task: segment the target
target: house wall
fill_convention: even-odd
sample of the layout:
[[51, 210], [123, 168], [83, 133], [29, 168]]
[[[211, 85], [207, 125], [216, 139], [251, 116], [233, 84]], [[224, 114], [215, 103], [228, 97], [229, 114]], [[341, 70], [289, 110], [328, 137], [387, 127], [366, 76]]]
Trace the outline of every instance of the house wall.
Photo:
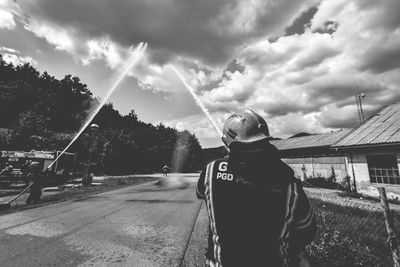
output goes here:
[[[336, 182], [341, 182], [348, 174], [348, 169], [346, 165], [346, 157], [319, 157], [311, 158], [313, 157], [303, 158], [283, 158], [282, 160], [290, 166], [294, 170], [295, 176], [303, 180], [304, 178], [304, 174], [307, 178], [314, 177], [321, 177], [328, 178], [332, 176], [332, 168], [333, 166], [336, 177]], [[305, 169], [305, 174], [302, 169], [304, 165]]]
[[355, 178], [356, 186], [357, 190], [366, 190], [371, 185], [370, 181], [367, 161], [366, 154], [365, 152], [359, 152], [357, 153], [353, 153], [348, 156], [347, 161], [348, 159], [349, 169], [349, 175], [351, 178], [351, 183], [355, 182], [354, 181], [354, 176]]

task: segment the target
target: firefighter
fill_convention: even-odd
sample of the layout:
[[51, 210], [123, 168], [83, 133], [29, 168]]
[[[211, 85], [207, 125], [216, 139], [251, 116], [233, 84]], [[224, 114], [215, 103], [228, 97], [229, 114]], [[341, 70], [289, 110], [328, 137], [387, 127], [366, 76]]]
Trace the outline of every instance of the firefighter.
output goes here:
[[1, 175], [10, 175], [13, 170], [13, 166], [11, 165], [7, 162], [6, 162], [4, 167], [0, 172]]
[[162, 167], [163, 175], [163, 176], [167, 176], [168, 173], [170, 169], [168, 165], [166, 163], [165, 166]]
[[26, 159], [26, 160], [22, 166], [21, 165], [21, 170], [26, 187], [27, 186], [29, 185], [29, 175], [32, 162], [32, 160], [28, 159]]
[[281, 161], [279, 152], [269, 141], [271, 137], [267, 124], [261, 116], [251, 110], [247, 109], [235, 113], [228, 118], [224, 125], [222, 140], [229, 149], [229, 155], [225, 158], [216, 160], [208, 164], [202, 172], [197, 185], [197, 198], [205, 199], [209, 220], [209, 229], [208, 248], [206, 254], [206, 266], [291, 266], [295, 264], [305, 266], [309, 263], [304, 252], [304, 247], [312, 240], [316, 230], [316, 226], [313, 213], [307, 198], [302, 188], [301, 181], [294, 178], [294, 173], [291, 168]]
[[87, 180], [87, 185], [90, 186], [91, 186], [93, 181], [94, 173], [90, 173]]
[[28, 170], [29, 172], [27, 176], [29, 183], [32, 184], [30, 190], [30, 194], [27, 199], [26, 202], [27, 205], [35, 204], [39, 203], [40, 198], [42, 194], [42, 189], [40, 173], [40, 167], [38, 162], [33, 161], [30, 165]]

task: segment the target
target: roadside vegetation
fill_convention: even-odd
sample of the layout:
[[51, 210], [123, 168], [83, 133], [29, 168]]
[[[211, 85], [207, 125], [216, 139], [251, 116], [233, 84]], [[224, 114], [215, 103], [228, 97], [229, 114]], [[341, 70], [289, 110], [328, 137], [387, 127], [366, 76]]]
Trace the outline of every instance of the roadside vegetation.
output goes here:
[[[360, 266], [390, 266], [391, 261], [390, 254], [383, 252], [383, 255], [377, 255], [376, 247], [378, 249], [381, 242], [376, 242], [375, 245], [370, 246], [358, 241], [359, 239], [344, 234], [339, 230], [337, 230], [335, 224], [329, 221], [323, 213], [319, 218], [318, 231], [318, 236], [307, 249], [312, 261], [314, 262], [315, 266], [324, 267]], [[384, 248], [380, 247], [381, 253]]]
[[[318, 225], [318, 229], [316, 237], [312, 243], [307, 249], [310, 256], [315, 265], [323, 267], [356, 266], [393, 266], [390, 247], [387, 241], [388, 235], [386, 231], [385, 221], [383, 211], [379, 203], [379, 199], [364, 196], [351, 190], [351, 186], [350, 177], [345, 177], [342, 181], [338, 182], [334, 171], [330, 177], [309, 177], [303, 182], [304, 186], [312, 188], [306, 191], [317, 218]], [[394, 221], [394, 229], [399, 237], [400, 231], [400, 215], [397, 210], [393, 212]], [[318, 193], [318, 189], [333, 189], [330, 194], [327, 190]], [[391, 203], [398, 204], [398, 201], [391, 201]]]
[[[327, 193], [316, 194], [307, 192], [307, 194], [313, 207], [314, 211], [317, 216], [318, 226], [318, 231], [316, 237], [308, 249], [309, 254], [317, 264], [316, 266], [328, 267], [341, 266], [392, 266], [392, 261], [390, 248], [387, 242], [387, 236], [385, 222], [383, 212], [378, 204], [338, 195], [327, 195]], [[400, 216], [397, 212], [393, 212], [395, 230], [399, 236], [400, 224]]]

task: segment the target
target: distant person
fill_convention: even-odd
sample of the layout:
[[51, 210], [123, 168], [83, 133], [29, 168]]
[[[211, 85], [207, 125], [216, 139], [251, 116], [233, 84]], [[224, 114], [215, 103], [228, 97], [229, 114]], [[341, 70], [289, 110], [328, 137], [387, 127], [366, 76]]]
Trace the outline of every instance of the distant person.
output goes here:
[[251, 110], [247, 109], [231, 115], [224, 124], [222, 141], [231, 150], [226, 158], [216, 160], [208, 164], [201, 174], [197, 186], [197, 196], [201, 199], [205, 199], [210, 223], [208, 242], [208, 248], [206, 254], [206, 266], [310, 266], [304, 251], [305, 246], [310, 243], [314, 236], [316, 230], [316, 226], [313, 213], [308, 200], [302, 188], [301, 181], [295, 178], [293, 170], [281, 161], [279, 151], [269, 143], [270, 136], [267, 124], [261, 116]]
[[94, 173], [91, 172], [88, 177], [87, 184], [89, 186], [91, 186], [93, 181]]
[[32, 161], [30, 165], [28, 177], [29, 181], [29, 184], [32, 184], [30, 190], [30, 194], [27, 199], [26, 202], [27, 205], [35, 204], [39, 203], [40, 198], [42, 194], [42, 187], [40, 173], [40, 167], [38, 162], [37, 162]]
[[28, 178], [31, 166], [32, 160], [26, 159], [26, 160], [23, 165], [22, 163], [21, 169], [22, 175], [26, 186], [28, 186], [29, 182], [29, 178]]
[[304, 182], [307, 178], [307, 170], [305, 166], [305, 165], [304, 163], [301, 169], [301, 170], [303, 174], [303, 180]]
[[336, 174], [334, 166], [331, 166], [331, 175], [328, 179], [328, 181], [330, 181], [332, 183], [336, 183]]
[[85, 186], [91, 186], [92, 184], [93, 179], [94, 175], [92, 172], [90, 173], [86, 174], [88, 175], [85, 174], [82, 179], [82, 185]]
[[167, 176], [170, 169], [168, 165], [166, 163], [166, 165], [162, 167], [163, 176]]

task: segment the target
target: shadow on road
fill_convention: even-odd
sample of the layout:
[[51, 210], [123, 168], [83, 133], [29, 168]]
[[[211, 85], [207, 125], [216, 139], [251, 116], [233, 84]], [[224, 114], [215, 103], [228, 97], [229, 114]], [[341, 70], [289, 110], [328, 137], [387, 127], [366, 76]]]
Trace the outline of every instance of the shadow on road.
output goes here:
[[192, 203], [195, 201], [187, 200], [175, 200], [157, 199], [131, 199], [129, 200], [125, 200], [128, 202], [139, 202], [151, 204], [156, 203], [170, 203], [187, 204]]
[[168, 187], [152, 188], [140, 189], [127, 193], [130, 194], [135, 193], [152, 192], [172, 191], [177, 190], [182, 190], [188, 188], [187, 186], [183, 187]]

